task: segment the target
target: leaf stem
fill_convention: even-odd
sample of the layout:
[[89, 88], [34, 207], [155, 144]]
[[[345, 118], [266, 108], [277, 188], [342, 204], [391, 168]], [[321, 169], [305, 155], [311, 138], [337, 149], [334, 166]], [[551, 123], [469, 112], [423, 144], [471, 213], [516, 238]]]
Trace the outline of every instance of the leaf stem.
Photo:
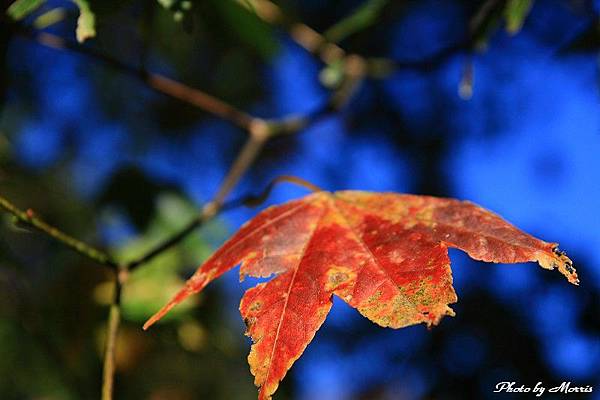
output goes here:
[[240, 199], [233, 201], [233, 203], [242, 204], [251, 207], [255, 207], [263, 203], [270, 195], [275, 186], [282, 182], [287, 182], [296, 184], [304, 187], [314, 192], [320, 192], [325, 190], [299, 177], [288, 175], [282, 175], [273, 179], [265, 188], [262, 192], [256, 195], [250, 195]]
[[261, 121], [256, 121], [251, 131], [251, 134], [240, 151], [237, 156], [214, 197], [212, 202], [216, 208], [215, 212], [220, 208], [227, 196], [236, 185], [257, 157], [265, 144], [272, 135], [272, 132], [267, 124]]
[[266, 188], [270, 191], [277, 184], [281, 182], [286, 182], [293, 183], [306, 188], [314, 192], [320, 192], [325, 190], [314, 184], [302, 178], [296, 176], [290, 175], [281, 175], [272, 180]]

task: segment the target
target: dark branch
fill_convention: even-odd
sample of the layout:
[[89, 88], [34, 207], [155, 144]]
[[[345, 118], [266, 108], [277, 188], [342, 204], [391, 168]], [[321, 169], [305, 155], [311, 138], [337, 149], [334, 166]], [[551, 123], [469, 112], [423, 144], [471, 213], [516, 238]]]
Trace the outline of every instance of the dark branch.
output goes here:
[[19, 23], [11, 22], [10, 25], [16, 33], [33, 40], [42, 45], [60, 50], [68, 50], [91, 57], [102, 62], [119, 71], [139, 79], [149, 87], [163, 94], [196, 107], [206, 112], [224, 119], [249, 132], [255, 118], [227, 103], [209, 94], [157, 73], [150, 72], [143, 68], [137, 68], [88, 46], [84, 46], [74, 41], [49, 33], [30, 28]]

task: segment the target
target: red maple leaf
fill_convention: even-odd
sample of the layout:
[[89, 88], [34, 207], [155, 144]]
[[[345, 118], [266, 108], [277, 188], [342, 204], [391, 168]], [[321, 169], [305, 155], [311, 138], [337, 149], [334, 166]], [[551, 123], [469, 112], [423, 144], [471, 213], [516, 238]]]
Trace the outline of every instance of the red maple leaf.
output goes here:
[[334, 193], [320, 192], [264, 210], [240, 229], [200, 267], [176, 296], [144, 325], [145, 330], [187, 297], [202, 290], [207, 284], [241, 262], [240, 276], [275, 277], [248, 290], [242, 298], [240, 311], [247, 326], [247, 333], [254, 341], [248, 360], [259, 391], [259, 399], [269, 399], [293, 363], [298, 359], [325, 319], [332, 305], [332, 295], [336, 295], [373, 322], [385, 327], [399, 328], [419, 323], [436, 326], [444, 315], [455, 315], [449, 305], [456, 302], [447, 248], [454, 247], [466, 252], [474, 259], [490, 262], [513, 263], [535, 261], [547, 269], [557, 268], [573, 285], [578, 283], [577, 275], [568, 257], [557, 249], [557, 244], [544, 242], [521, 231], [498, 216], [470, 202], [424, 196], [347, 191]]

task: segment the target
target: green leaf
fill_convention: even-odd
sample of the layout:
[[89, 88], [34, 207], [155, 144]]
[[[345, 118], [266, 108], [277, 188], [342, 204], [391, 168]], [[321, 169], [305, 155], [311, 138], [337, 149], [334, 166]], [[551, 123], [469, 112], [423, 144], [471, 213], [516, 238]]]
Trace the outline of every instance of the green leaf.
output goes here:
[[504, 10], [505, 14], [506, 24], [506, 29], [509, 33], [514, 35], [520, 31], [523, 25], [525, 20], [531, 9], [533, 5], [533, 0], [508, 0]]
[[175, 0], [157, 0], [157, 1], [162, 7], [166, 9], [171, 9], [169, 8], [173, 7], [176, 2]]
[[273, 34], [272, 28], [255, 14], [244, 6], [231, 0], [213, 0], [212, 2], [222, 17], [225, 23], [231, 30], [237, 34], [240, 39], [256, 49], [260, 53], [267, 58], [274, 54], [278, 48], [278, 44]]
[[65, 18], [66, 14], [64, 8], [54, 8], [38, 16], [33, 22], [33, 26], [37, 29], [44, 29], [56, 23], [61, 21]]
[[336, 43], [342, 40], [348, 36], [356, 32], [366, 28], [375, 22], [381, 11], [388, 2], [388, 0], [369, 0], [364, 3], [351, 14], [335, 24], [326, 31], [324, 35], [328, 40]]
[[41, 6], [46, 0], [17, 0], [8, 7], [6, 12], [12, 19], [16, 20], [20, 20], [26, 17]]
[[95, 25], [95, 16], [90, 7], [88, 0], [72, 0], [78, 6], [80, 13], [77, 23], [76, 35], [78, 42], [83, 43], [86, 39], [96, 36]]

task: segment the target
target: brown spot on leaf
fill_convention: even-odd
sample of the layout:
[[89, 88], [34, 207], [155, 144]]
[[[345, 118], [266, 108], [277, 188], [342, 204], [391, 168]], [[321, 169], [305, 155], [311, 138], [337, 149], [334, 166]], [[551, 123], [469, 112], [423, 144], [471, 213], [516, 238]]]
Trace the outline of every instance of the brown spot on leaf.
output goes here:
[[354, 281], [356, 278], [356, 272], [349, 268], [340, 266], [335, 266], [335, 265], [328, 269], [327, 274], [327, 281], [325, 287], [327, 291], [332, 292], [344, 286], [346, 283]]
[[254, 317], [246, 317], [248, 318], [244, 318], [244, 323], [246, 326], [248, 332], [252, 327], [256, 321], [256, 318]]
[[329, 277], [329, 282], [334, 285], [336, 286], [342, 283], [348, 279], [348, 274], [341, 272], [336, 272], [338, 273], [331, 274]]

